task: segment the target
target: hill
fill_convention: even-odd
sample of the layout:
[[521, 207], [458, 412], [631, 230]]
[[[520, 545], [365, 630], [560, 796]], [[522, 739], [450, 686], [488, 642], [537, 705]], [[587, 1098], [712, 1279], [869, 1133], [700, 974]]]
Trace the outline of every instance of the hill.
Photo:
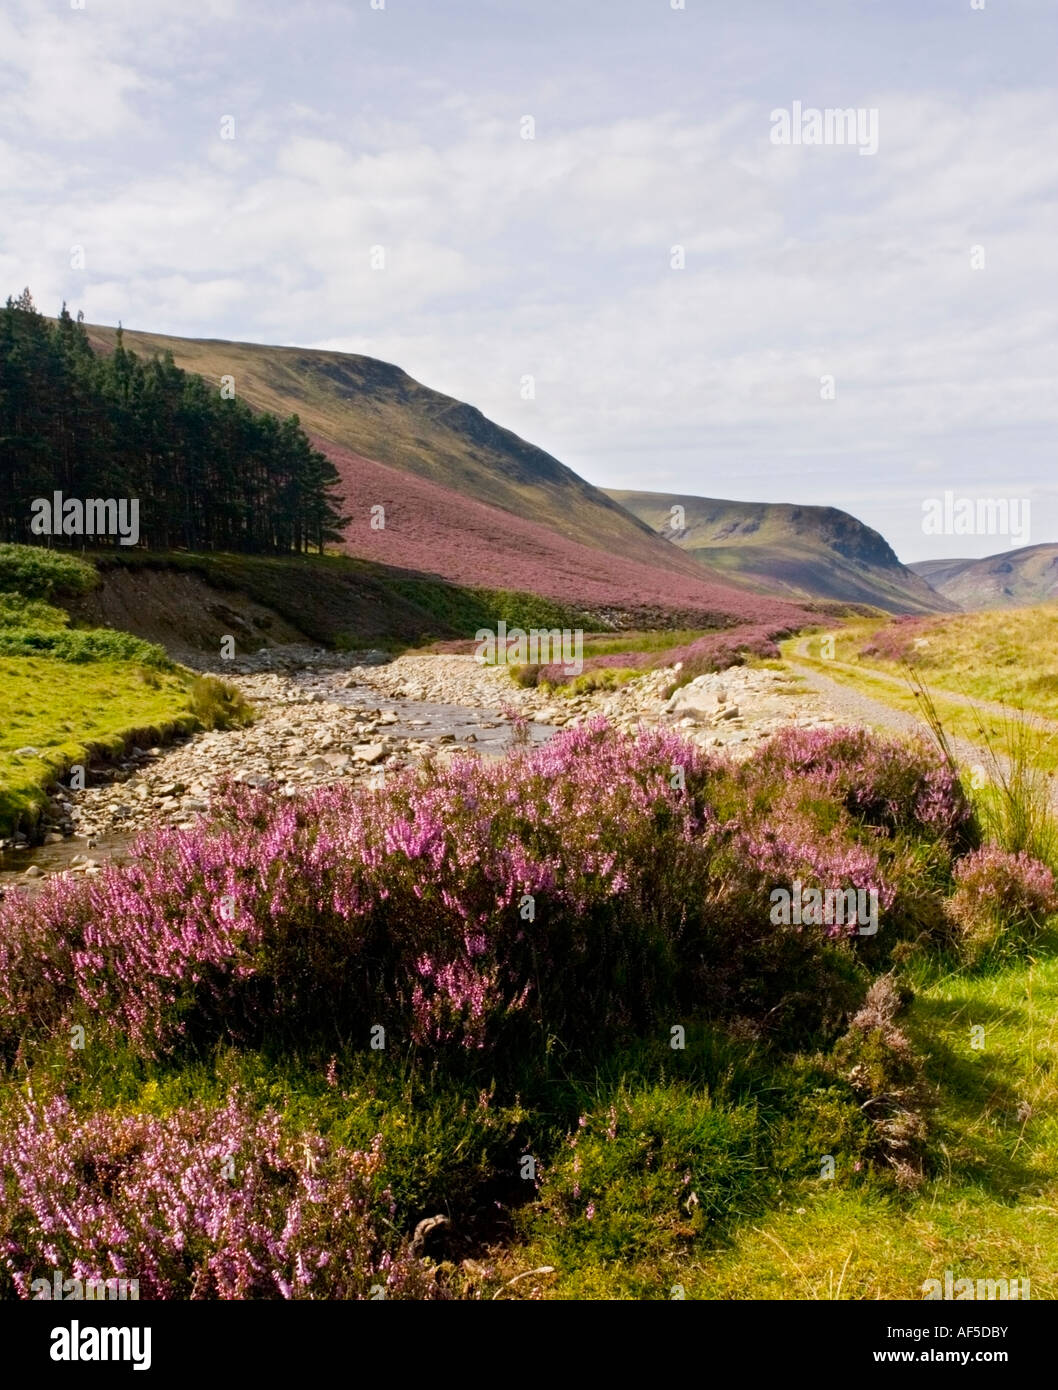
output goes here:
[[[492, 422], [473, 407], [420, 384], [396, 366], [367, 357], [339, 352], [174, 337], [124, 330], [124, 347], [146, 358], [170, 351], [177, 365], [213, 381], [232, 375], [239, 400], [284, 417], [294, 412], [313, 441], [338, 467], [351, 520], [345, 534], [346, 550], [360, 557], [419, 569], [455, 582], [530, 588], [566, 600], [622, 606], [639, 602], [741, 620], [747, 600], [715, 575], [709, 584], [693, 561], [654, 535], [651, 529], [552, 456]], [[117, 330], [88, 325], [89, 339], [97, 350], [112, 351]], [[385, 529], [371, 529], [372, 506], [386, 506]], [[765, 617], [789, 616], [787, 604]]]
[[[743, 502], [694, 496], [608, 489], [608, 495], [724, 581], [762, 592], [785, 595], [793, 600], [823, 599], [872, 605], [890, 613], [926, 613], [951, 610], [955, 605], [902, 563], [882, 536], [848, 513], [829, 507]], [[683, 527], [671, 529], [672, 506], [684, 507]]]
[[950, 559], [916, 562], [908, 566], [956, 606], [968, 610], [1022, 606], [1058, 598], [1058, 543], [1043, 543], [977, 559]]

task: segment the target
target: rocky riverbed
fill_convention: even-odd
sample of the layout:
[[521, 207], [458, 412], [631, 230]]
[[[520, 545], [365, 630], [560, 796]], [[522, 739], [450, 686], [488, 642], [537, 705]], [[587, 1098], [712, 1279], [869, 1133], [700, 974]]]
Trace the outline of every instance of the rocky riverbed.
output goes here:
[[699, 678], [665, 698], [678, 673], [676, 668], [648, 672], [617, 689], [561, 697], [515, 686], [504, 668], [480, 666], [471, 656], [411, 654], [390, 661], [383, 652], [336, 654], [298, 648], [275, 648], [211, 670], [237, 685], [257, 710], [256, 722], [244, 729], [201, 733], [175, 746], [134, 750], [116, 765], [96, 771], [85, 790], [59, 789], [53, 794], [44, 845], [7, 844], [0, 859], [0, 883], [33, 883], [53, 872], [95, 873], [104, 859], [123, 857], [133, 836], [156, 825], [191, 826], [219, 783], [230, 779], [271, 787], [288, 796], [337, 781], [363, 785], [427, 757], [448, 758], [455, 752], [497, 757], [507, 751], [522, 720], [533, 742], [542, 742], [557, 729], [601, 714], [622, 730], [661, 724], [677, 728], [698, 744], [743, 756], [778, 728], [791, 723], [811, 728], [835, 722], [825, 698], [782, 670], [742, 667]]

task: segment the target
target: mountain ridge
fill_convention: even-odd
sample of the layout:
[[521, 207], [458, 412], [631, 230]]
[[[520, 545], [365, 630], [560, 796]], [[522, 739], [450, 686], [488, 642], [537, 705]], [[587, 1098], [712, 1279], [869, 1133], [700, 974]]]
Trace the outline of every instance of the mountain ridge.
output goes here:
[[[865, 603], [893, 613], [953, 612], [954, 605], [931, 587], [927, 580], [902, 564], [883, 535], [848, 513], [834, 507], [789, 503], [744, 502], [686, 494], [607, 489], [609, 495], [706, 568], [756, 592], [782, 593], [792, 601], [819, 599]], [[673, 529], [673, 506], [683, 507], [683, 524]]]
[[943, 559], [914, 562], [908, 566], [958, 606], [968, 610], [1027, 605], [1058, 598], [1058, 543], [1045, 542], [974, 559]]

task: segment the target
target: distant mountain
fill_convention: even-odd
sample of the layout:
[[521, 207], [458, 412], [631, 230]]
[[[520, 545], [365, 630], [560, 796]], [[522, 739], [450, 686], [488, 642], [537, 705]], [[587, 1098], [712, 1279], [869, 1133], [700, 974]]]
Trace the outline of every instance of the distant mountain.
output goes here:
[[[343, 536], [350, 554], [463, 584], [536, 592], [604, 614], [632, 616], [652, 625], [669, 615], [699, 626], [746, 621], [798, 626], [809, 618], [785, 597], [754, 597], [719, 573], [710, 574], [604, 493], [550, 455], [486, 418], [478, 409], [419, 384], [398, 367], [368, 357], [340, 352], [166, 336], [124, 329], [124, 347], [147, 358], [170, 351], [177, 365], [221, 386], [221, 378], [231, 377], [240, 400], [283, 417], [295, 414], [315, 444], [332, 458], [343, 480], [344, 512], [352, 518]], [[114, 349], [116, 329], [86, 325], [93, 347], [104, 352]]]
[[1058, 598], [1058, 543], [1045, 543], [1004, 552], [980, 559], [947, 559], [916, 562], [908, 566], [953, 603], [967, 610], [1027, 605]]
[[[935, 591], [925, 579], [902, 564], [883, 537], [849, 514], [831, 507], [743, 502], [655, 492], [607, 490], [609, 496], [698, 561], [706, 571], [755, 591], [786, 595], [793, 600], [824, 599], [868, 604], [893, 613], [951, 612], [954, 603]], [[682, 527], [672, 529], [673, 506], [683, 507]]]

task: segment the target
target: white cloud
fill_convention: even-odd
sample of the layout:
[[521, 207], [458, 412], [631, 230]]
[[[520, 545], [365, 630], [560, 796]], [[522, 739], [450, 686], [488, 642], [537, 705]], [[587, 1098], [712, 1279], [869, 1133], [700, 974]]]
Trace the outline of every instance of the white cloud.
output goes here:
[[[879, 154], [770, 145], [768, 111], [785, 100], [807, 48], [770, 52], [763, 90], [750, 77], [667, 91], [643, 105], [628, 90], [629, 72], [598, 67], [590, 90], [608, 109], [592, 111], [561, 65], [561, 25], [553, 37], [554, 72], [490, 71], [496, 28], [466, 50], [458, 89], [437, 76], [446, 57], [444, 25], [409, 44], [410, 17], [351, 15], [340, 6], [276, 7], [226, 0], [196, 6], [89, 0], [90, 11], [44, 15], [27, 3], [0, 21], [0, 181], [11, 191], [0, 232], [0, 273], [14, 293], [28, 281], [47, 310], [64, 296], [88, 315], [168, 332], [329, 345], [378, 355], [475, 404], [602, 482], [665, 479], [680, 490], [720, 494], [741, 488], [849, 506], [860, 495], [881, 516], [888, 488], [914, 492], [951, 472], [1004, 474], [1012, 456], [1043, 481], [1046, 437], [1055, 424], [1055, 311], [1041, 289], [1050, 277], [1056, 192], [1045, 142], [1058, 114], [1054, 92], [969, 84], [947, 91], [875, 81], [862, 100], [880, 110]], [[734, 15], [734, 53], [777, 39], [749, 34]], [[216, 122], [227, 111], [237, 115], [237, 139], [220, 141]], [[527, 110], [537, 114], [536, 140], [521, 140], [518, 121]], [[820, 401], [819, 377], [835, 374], [837, 400]], [[86, 270], [69, 268], [72, 244], [85, 245]], [[970, 246], [985, 246], [987, 269], [971, 270]], [[668, 268], [673, 245], [685, 247], [686, 270]], [[521, 400], [523, 375], [536, 377], [536, 400]], [[386, 248], [386, 270], [370, 269], [374, 245]]]

